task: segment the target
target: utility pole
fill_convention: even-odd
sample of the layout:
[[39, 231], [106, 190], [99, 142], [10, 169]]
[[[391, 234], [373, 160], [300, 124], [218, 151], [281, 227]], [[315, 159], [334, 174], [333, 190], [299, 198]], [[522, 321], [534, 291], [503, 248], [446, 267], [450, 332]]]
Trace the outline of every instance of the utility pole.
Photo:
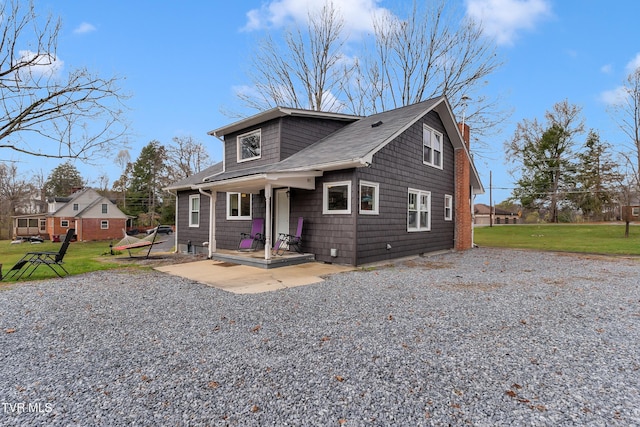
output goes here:
[[489, 188], [490, 206], [490, 212], [489, 216], [490, 222], [490, 227], [494, 226], [493, 225], [493, 219], [494, 211], [492, 197], [492, 171], [490, 171]]

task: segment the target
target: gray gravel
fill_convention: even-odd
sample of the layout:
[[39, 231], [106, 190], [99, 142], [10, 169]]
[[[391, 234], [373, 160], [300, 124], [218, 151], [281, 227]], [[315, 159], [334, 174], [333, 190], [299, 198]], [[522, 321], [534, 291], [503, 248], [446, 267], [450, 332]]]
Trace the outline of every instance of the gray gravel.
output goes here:
[[0, 292], [0, 426], [50, 425], [81, 426], [141, 425], [320, 426], [444, 425], [621, 426], [640, 425], [640, 260], [491, 249], [484, 248], [399, 262], [383, 268], [334, 275], [319, 284], [255, 295], [237, 295], [157, 272], [112, 271], [17, 285]]

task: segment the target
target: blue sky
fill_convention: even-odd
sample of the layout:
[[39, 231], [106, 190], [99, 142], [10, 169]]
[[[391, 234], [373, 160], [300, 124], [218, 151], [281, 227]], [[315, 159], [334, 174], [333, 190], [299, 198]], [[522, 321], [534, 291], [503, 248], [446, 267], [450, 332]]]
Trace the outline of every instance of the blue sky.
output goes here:
[[[59, 2], [39, 0], [36, 5], [39, 12], [47, 11], [62, 18], [63, 30], [59, 39], [58, 56], [64, 63], [63, 70], [84, 66], [105, 76], [115, 75], [124, 76], [123, 89], [131, 95], [129, 117], [133, 133], [130, 139], [132, 160], [136, 159], [142, 147], [152, 140], [169, 143], [173, 137], [189, 135], [206, 144], [213, 160], [221, 160], [221, 143], [206, 132], [236, 120], [223, 114], [224, 110], [239, 110], [236, 89], [250, 83], [246, 73], [255, 42], [269, 32], [275, 37], [286, 23], [303, 20], [309, 8], [321, 0], [247, 0], [232, 2], [211, 1], [177, 2], [161, 1]], [[564, 98], [582, 107], [587, 127], [599, 131], [602, 139], [618, 146], [624, 142], [623, 136], [607, 112], [607, 102], [622, 83], [633, 64], [640, 65], [640, 28], [636, 21], [640, 11], [640, 3], [634, 0], [458, 0], [464, 13], [483, 19], [486, 32], [498, 42], [498, 53], [506, 64], [489, 79], [489, 90], [500, 95], [504, 109], [512, 111], [510, 118], [489, 142], [490, 149], [475, 161], [487, 191], [486, 195], [477, 197], [476, 202], [489, 203], [489, 170], [493, 171], [493, 202], [507, 199], [513, 186], [503, 154], [503, 143], [512, 136], [516, 124], [523, 119], [543, 118], [545, 111]], [[411, 2], [395, 0], [351, 0], [342, 6], [346, 25], [355, 40], [370, 28], [370, 14], [383, 10], [403, 14]], [[86, 179], [94, 180], [105, 171], [115, 180], [120, 174], [111, 157], [97, 160], [98, 166], [76, 165]], [[45, 175], [60, 162], [14, 156], [22, 173], [44, 170]]]

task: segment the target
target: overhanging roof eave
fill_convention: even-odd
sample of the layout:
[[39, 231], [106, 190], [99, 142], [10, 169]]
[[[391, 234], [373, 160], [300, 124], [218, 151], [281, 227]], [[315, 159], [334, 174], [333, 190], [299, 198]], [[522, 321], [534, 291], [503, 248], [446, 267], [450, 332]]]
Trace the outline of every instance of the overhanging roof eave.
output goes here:
[[337, 120], [354, 121], [360, 119], [362, 116], [349, 115], [347, 114], [300, 109], [280, 107], [276, 107], [269, 110], [235, 122], [226, 126], [210, 131], [206, 134], [216, 137], [222, 137], [228, 134], [278, 118], [288, 116], [318, 117], [319, 118], [331, 118]]

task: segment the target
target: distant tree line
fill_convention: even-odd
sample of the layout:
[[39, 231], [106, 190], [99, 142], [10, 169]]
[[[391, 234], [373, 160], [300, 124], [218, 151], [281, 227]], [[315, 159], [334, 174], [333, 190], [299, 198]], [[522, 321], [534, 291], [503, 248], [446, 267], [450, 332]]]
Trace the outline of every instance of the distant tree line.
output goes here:
[[19, 171], [16, 163], [0, 162], [0, 240], [12, 237], [12, 216], [27, 214], [45, 213], [47, 209], [47, 198], [68, 196], [78, 189], [91, 186], [100, 193], [115, 200], [120, 209], [127, 214], [134, 216], [136, 224], [141, 227], [151, 227], [160, 222], [164, 224], [173, 224], [175, 220], [175, 197], [162, 189], [169, 184], [198, 172], [211, 165], [211, 160], [203, 144], [190, 136], [174, 137], [170, 144], [164, 145], [155, 140], [148, 143], [135, 161], [131, 161], [127, 150], [120, 151], [114, 162], [122, 167], [122, 175], [109, 187], [108, 176], [98, 176], [97, 186], [83, 177], [71, 160], [67, 160], [52, 170], [45, 179], [42, 172], [27, 176]]
[[627, 77], [618, 103], [609, 112], [628, 139], [612, 144], [602, 140], [596, 129], [587, 131], [580, 107], [565, 100], [557, 103], [545, 113], [544, 121], [525, 119], [519, 123], [512, 138], [504, 144], [508, 161], [513, 165], [512, 174], [516, 179], [516, 185], [507, 204], [516, 203], [521, 207], [525, 219], [552, 222], [569, 222], [579, 218], [591, 221], [619, 219], [629, 221], [623, 206], [640, 205], [640, 67]]

